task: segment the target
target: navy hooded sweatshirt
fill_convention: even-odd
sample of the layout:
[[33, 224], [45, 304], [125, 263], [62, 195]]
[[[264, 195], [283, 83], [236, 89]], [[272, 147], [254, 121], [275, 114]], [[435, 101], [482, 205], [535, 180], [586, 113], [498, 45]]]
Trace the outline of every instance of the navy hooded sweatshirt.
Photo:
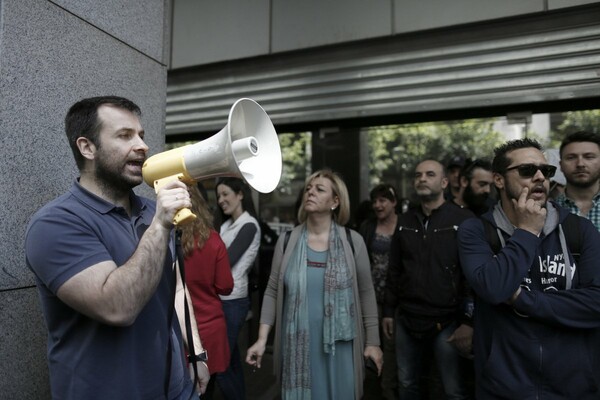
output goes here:
[[[539, 237], [525, 230], [515, 228], [508, 220], [499, 204], [481, 217], [492, 222], [503, 238], [505, 246], [495, 255], [486, 238], [483, 222], [476, 217], [463, 222], [458, 231], [459, 255], [465, 276], [476, 295], [474, 319], [474, 346], [477, 399], [579, 399], [600, 399], [600, 234], [589, 220], [579, 217], [580, 245], [581, 256], [576, 264], [559, 229], [559, 224], [568, 215], [568, 211], [548, 201], [546, 223]], [[506, 303], [520, 286], [522, 292], [511, 306]], [[571, 288], [567, 289], [566, 271], [571, 270]]]

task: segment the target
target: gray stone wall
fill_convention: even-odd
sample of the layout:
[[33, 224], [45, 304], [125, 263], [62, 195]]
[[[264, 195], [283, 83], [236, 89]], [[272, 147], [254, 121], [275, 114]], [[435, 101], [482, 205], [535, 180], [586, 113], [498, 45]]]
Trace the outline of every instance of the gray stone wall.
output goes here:
[[[32, 214], [45, 203], [64, 192], [77, 176], [77, 170], [64, 133], [64, 115], [71, 104], [84, 97], [112, 94], [129, 98], [141, 106], [147, 142], [153, 154], [162, 150], [164, 143], [164, 122], [168, 49], [169, 0], [130, 1], [126, 0], [0, 0], [0, 220], [0, 371], [0, 397], [8, 399], [50, 399], [46, 353], [46, 333], [33, 274], [26, 268], [23, 247], [26, 225]], [[152, 190], [141, 186], [139, 193], [152, 196]]]

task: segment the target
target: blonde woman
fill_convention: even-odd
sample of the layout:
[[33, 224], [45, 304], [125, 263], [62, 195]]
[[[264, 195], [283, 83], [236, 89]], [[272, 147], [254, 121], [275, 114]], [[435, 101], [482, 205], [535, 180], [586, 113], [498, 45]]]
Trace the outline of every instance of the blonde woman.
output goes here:
[[331, 170], [322, 170], [312, 174], [305, 182], [303, 199], [298, 214], [300, 224], [288, 235], [282, 235], [276, 245], [269, 282], [264, 296], [257, 342], [248, 349], [246, 362], [260, 368], [269, 333], [275, 323], [274, 370], [282, 386], [282, 400], [297, 399], [358, 399], [362, 398], [365, 359], [371, 359], [380, 373], [382, 365], [382, 354], [379, 344], [378, 319], [375, 297], [366, 247], [359, 233], [344, 228], [350, 214], [348, 193], [343, 180]]

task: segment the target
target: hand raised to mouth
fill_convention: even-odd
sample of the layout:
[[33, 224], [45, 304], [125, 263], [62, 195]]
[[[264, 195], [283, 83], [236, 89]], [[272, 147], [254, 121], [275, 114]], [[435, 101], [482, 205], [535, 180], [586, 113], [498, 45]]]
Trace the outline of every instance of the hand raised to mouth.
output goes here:
[[546, 219], [547, 211], [545, 207], [545, 203], [541, 204], [532, 198], [528, 198], [529, 192], [529, 187], [523, 187], [518, 200], [512, 199], [511, 200], [516, 219], [517, 219], [515, 226], [518, 228], [526, 230], [538, 236], [542, 230]]

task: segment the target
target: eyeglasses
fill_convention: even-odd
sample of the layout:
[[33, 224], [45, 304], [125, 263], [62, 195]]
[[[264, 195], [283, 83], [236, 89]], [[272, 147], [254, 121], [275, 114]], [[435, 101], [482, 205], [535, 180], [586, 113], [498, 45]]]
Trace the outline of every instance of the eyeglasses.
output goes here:
[[548, 179], [554, 176], [556, 172], [557, 168], [556, 166], [545, 164], [538, 165], [530, 163], [526, 164], [522, 164], [505, 169], [505, 172], [512, 170], [517, 169], [520, 177], [525, 178], [532, 178], [536, 174], [538, 170], [542, 172], [544, 178]]

